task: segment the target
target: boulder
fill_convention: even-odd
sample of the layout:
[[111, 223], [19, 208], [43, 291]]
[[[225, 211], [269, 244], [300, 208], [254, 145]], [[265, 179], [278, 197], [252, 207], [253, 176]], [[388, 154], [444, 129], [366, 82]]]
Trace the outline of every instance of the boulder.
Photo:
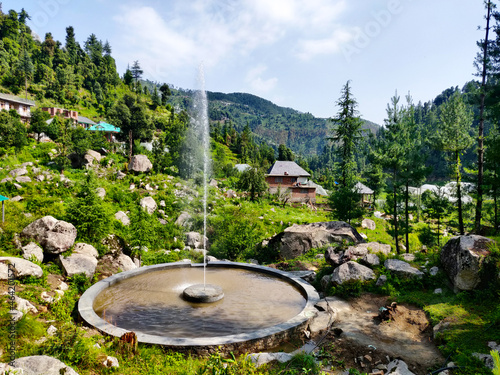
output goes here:
[[253, 353], [248, 355], [248, 357], [256, 367], [259, 367], [270, 362], [277, 361], [281, 363], [290, 361], [293, 357], [293, 355], [289, 353], [281, 352], [270, 353], [266, 352], [259, 353]]
[[115, 260], [116, 267], [122, 270], [123, 271], [128, 271], [133, 269], [138, 268], [137, 266], [130, 257], [122, 253]]
[[376, 229], [376, 225], [374, 221], [375, 220], [367, 219], [363, 219], [362, 224], [362, 228], [371, 229], [369, 230], [374, 230]]
[[420, 271], [412, 266], [407, 262], [395, 259], [387, 259], [384, 264], [385, 268], [390, 271], [401, 277], [409, 278], [413, 277], [422, 278], [424, 274]]
[[12, 364], [13, 367], [23, 369], [23, 375], [58, 375], [62, 374], [69, 375], [78, 375], [78, 373], [68, 366], [59, 360], [49, 356], [41, 355], [39, 356], [33, 356], [18, 358], [13, 361]]
[[10, 176], [15, 177], [26, 175], [28, 173], [27, 169], [23, 167], [24, 168], [19, 168], [11, 170], [9, 173]]
[[58, 254], [68, 250], [73, 246], [77, 233], [76, 228], [71, 224], [64, 221], [60, 221], [51, 216], [46, 216], [37, 220], [36, 220], [23, 229], [21, 234], [25, 237], [35, 240], [43, 247], [46, 252], [53, 254]]
[[480, 282], [480, 271], [484, 261], [490, 253], [488, 246], [494, 242], [492, 240], [478, 235], [466, 235], [464, 236], [457, 236], [450, 239], [443, 247], [440, 254], [440, 259], [444, 270], [447, 274], [456, 289], [461, 290], [473, 290]]
[[92, 150], [87, 150], [86, 155], [85, 153], [84, 160], [85, 160], [84, 164], [93, 164], [94, 160], [98, 163], [100, 162], [102, 157], [100, 153]]
[[33, 242], [31, 242], [27, 245], [22, 247], [23, 254], [23, 258], [29, 260], [33, 257], [39, 262], [43, 262], [43, 257], [44, 259], [43, 253], [43, 249]]
[[19, 183], [27, 183], [32, 182], [31, 178], [27, 176], [18, 176], [14, 179]]
[[378, 256], [375, 254], [366, 254], [361, 260], [360, 262], [365, 265], [370, 267], [377, 266], [380, 264], [380, 260]]
[[321, 222], [303, 225], [294, 225], [285, 229], [285, 231], [273, 237], [269, 242], [269, 246], [278, 251], [283, 258], [288, 259], [295, 258], [306, 253], [312, 248], [319, 248], [333, 243], [341, 244], [346, 241], [356, 243], [365, 242], [354, 227], [344, 222], [338, 221], [332, 221], [330, 222]]
[[114, 215], [117, 220], [121, 221], [123, 225], [127, 226], [130, 224], [130, 220], [126, 213], [122, 211], [119, 211]]
[[325, 252], [325, 259], [327, 263], [334, 267], [337, 267], [343, 263], [343, 258], [344, 252], [335, 248], [331, 247], [328, 247]]
[[151, 162], [146, 155], [136, 155], [132, 156], [131, 160], [128, 166], [128, 170], [130, 171], [137, 172], [148, 172], [152, 170], [153, 166]]
[[126, 174], [121, 171], [118, 171], [116, 175], [116, 178], [119, 180], [121, 180], [125, 178], [126, 176]]
[[99, 198], [104, 199], [105, 195], [106, 197], [106, 193], [105, 189], [100, 187], [96, 189], [96, 193]]
[[157, 204], [153, 198], [149, 196], [140, 200], [140, 206], [144, 209], [151, 215], [157, 208]]
[[[203, 235], [197, 232], [188, 232], [186, 235], [186, 245], [192, 248], [197, 249], [203, 249], [204, 247], [203, 239]], [[208, 238], [205, 237], [205, 243], [208, 249]]]
[[95, 258], [99, 258], [99, 254], [95, 247], [91, 245], [83, 243], [77, 243], [74, 248], [74, 253], [90, 256]]
[[9, 268], [8, 263], [12, 264], [15, 271], [15, 278], [19, 277], [32, 276], [38, 278], [43, 277], [43, 272], [40, 266], [33, 263], [28, 260], [22, 258], [12, 257], [0, 257], [0, 280], [9, 280]]
[[191, 216], [188, 212], [181, 212], [181, 213], [175, 222], [176, 225], [186, 227], [189, 225], [189, 221], [190, 221], [192, 217]]
[[337, 284], [341, 284], [347, 281], [358, 280], [364, 281], [368, 280], [375, 279], [375, 274], [371, 269], [367, 267], [352, 261], [349, 261], [336, 268], [333, 272], [331, 281]]
[[35, 180], [39, 182], [43, 182], [45, 180], [45, 176], [41, 174], [35, 176]]
[[92, 278], [95, 272], [98, 263], [97, 259], [93, 256], [85, 254], [74, 253], [67, 257], [59, 255], [59, 259], [65, 273], [69, 277], [79, 274], [84, 273], [88, 278]]
[[385, 275], [380, 275], [378, 279], [377, 278], [376, 286], [379, 287], [383, 286], [387, 281], [387, 276]]

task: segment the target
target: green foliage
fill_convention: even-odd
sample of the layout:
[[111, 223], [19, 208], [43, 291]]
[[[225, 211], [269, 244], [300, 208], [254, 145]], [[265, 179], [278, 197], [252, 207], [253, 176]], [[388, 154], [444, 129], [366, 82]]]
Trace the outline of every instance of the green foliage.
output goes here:
[[494, 351], [493, 349], [490, 353], [493, 359], [494, 365], [494, 367], [492, 371], [493, 373], [493, 375], [500, 375], [500, 356], [498, 351]]
[[268, 187], [267, 182], [266, 184], [264, 173], [256, 168], [250, 168], [240, 173], [239, 179], [236, 184], [237, 189], [241, 191], [247, 191], [249, 194], [251, 200], [254, 201], [260, 197], [263, 193], [267, 191]]
[[142, 256], [146, 248], [151, 248], [155, 241], [155, 227], [157, 226], [155, 218], [139, 205], [137, 204], [132, 211], [130, 218], [131, 223], [129, 229], [129, 242], [132, 249], [133, 255], [137, 255]]
[[197, 373], [199, 375], [237, 375], [254, 374], [258, 373], [257, 370], [249, 358], [244, 358], [237, 360], [233, 354], [234, 353], [230, 353], [230, 358], [223, 358], [221, 354], [218, 352], [209, 356], [204, 366], [201, 367]]
[[211, 218], [212, 232], [217, 234], [210, 249], [210, 253], [216, 257], [221, 259], [238, 260], [242, 260], [251, 256], [254, 249], [257, 244], [261, 239], [262, 234], [262, 223], [251, 221], [243, 209], [236, 208], [221, 213], [217, 219]]
[[360, 195], [354, 188], [353, 184], [338, 186], [330, 195], [328, 201], [332, 211], [332, 217], [337, 220], [344, 221], [351, 223], [352, 220], [359, 219], [364, 215], [365, 211], [360, 202]]
[[306, 374], [311, 375], [319, 375], [321, 370], [320, 365], [316, 361], [315, 357], [310, 354], [300, 353], [295, 355], [294, 355], [292, 359], [288, 362], [282, 365], [282, 371], [287, 374], [294, 375], [302, 375]]
[[59, 327], [54, 336], [49, 337], [48, 340], [41, 344], [38, 350], [40, 354], [48, 355], [55, 357], [69, 365], [77, 365], [81, 368], [90, 369], [98, 366], [98, 349], [93, 347], [94, 343], [92, 339], [84, 337], [81, 329], [71, 323], [65, 323]]
[[358, 297], [363, 293], [364, 287], [367, 283], [363, 282], [359, 280], [351, 280], [338, 285], [332, 286], [328, 292], [328, 295], [337, 296], [343, 298], [352, 298]]
[[95, 178], [92, 173], [89, 173], [86, 181], [78, 193], [76, 200], [69, 204], [66, 216], [68, 221], [72, 223], [77, 229], [78, 237], [85, 241], [97, 241], [103, 238], [107, 233], [110, 223], [110, 219], [103, 205], [102, 201], [97, 195]]
[[4, 155], [9, 147], [14, 147], [18, 150], [27, 144], [27, 138], [26, 127], [20, 122], [20, 117], [15, 110], [6, 111], [5, 109], [0, 112], [0, 156]]

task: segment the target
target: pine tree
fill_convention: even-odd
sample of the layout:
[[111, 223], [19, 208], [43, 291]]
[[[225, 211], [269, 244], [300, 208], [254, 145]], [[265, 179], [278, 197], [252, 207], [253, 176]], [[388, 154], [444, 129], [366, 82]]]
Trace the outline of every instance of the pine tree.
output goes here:
[[473, 118], [472, 112], [464, 102], [460, 93], [456, 92], [442, 106], [438, 124], [438, 128], [434, 138], [434, 141], [437, 148], [447, 153], [449, 163], [452, 167], [454, 176], [456, 181], [458, 211], [459, 227], [460, 235], [464, 234], [464, 230], [462, 206], [461, 173], [462, 166], [461, 163], [461, 154], [472, 145], [473, 139], [470, 134]]
[[27, 99], [28, 80], [32, 79], [34, 70], [34, 66], [30, 56], [28, 52], [25, 48], [21, 53], [20, 59], [18, 61], [17, 65], [17, 69], [20, 75], [24, 78], [25, 86], [25, 96]]

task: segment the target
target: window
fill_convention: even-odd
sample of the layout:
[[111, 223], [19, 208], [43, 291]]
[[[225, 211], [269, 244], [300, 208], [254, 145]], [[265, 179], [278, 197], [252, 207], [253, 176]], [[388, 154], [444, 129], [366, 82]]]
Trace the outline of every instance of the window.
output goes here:
[[291, 182], [293, 183], [297, 182], [297, 177], [291, 177]]
[[302, 194], [306, 194], [307, 195], [309, 193], [309, 189], [300, 189], [300, 193]]
[[281, 177], [275, 177], [275, 183], [283, 183], [283, 178]]

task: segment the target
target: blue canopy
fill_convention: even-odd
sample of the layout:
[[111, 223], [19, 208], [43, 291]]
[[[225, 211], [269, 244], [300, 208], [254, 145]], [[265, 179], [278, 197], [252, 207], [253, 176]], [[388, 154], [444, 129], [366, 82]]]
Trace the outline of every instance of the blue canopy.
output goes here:
[[9, 199], [10, 198], [0, 195], [0, 201], [4, 201]]
[[120, 128], [119, 128], [115, 126], [104, 122], [101, 122], [92, 126], [87, 129], [93, 131], [116, 132], [120, 132], [121, 131]]

